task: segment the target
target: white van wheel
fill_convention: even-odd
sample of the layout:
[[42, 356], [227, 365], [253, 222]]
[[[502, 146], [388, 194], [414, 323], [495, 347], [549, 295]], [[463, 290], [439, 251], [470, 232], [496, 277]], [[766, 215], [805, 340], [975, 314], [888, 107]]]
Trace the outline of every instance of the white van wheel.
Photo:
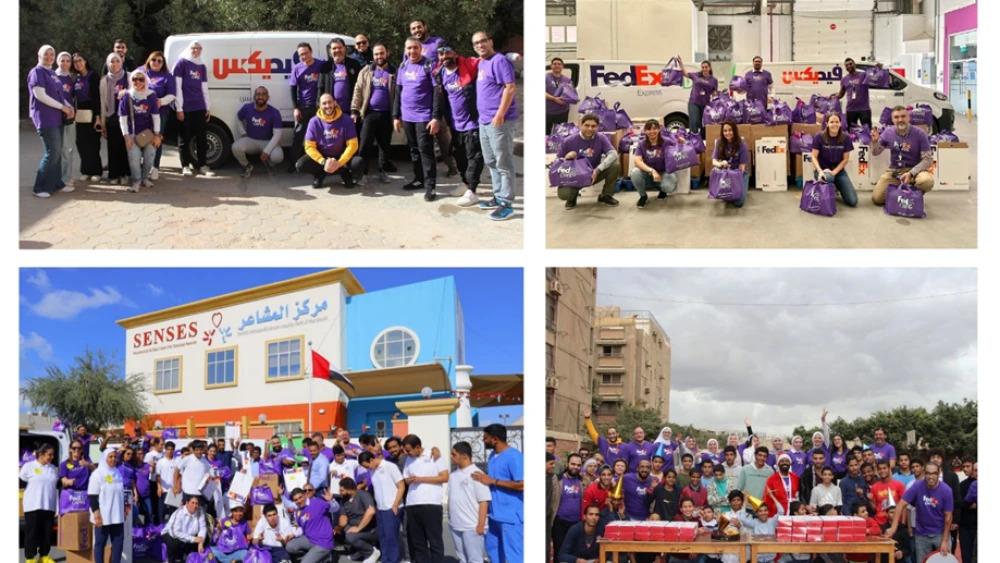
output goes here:
[[[231, 157], [231, 151], [232, 141], [225, 127], [224, 127], [213, 121], [206, 124], [206, 165], [213, 169], [217, 169], [225, 165]], [[193, 142], [188, 147], [189, 153], [193, 162], [194, 158], [195, 143]]]
[[668, 130], [677, 129], [686, 129], [689, 123], [688, 116], [680, 113], [673, 113], [663, 117], [663, 127]]

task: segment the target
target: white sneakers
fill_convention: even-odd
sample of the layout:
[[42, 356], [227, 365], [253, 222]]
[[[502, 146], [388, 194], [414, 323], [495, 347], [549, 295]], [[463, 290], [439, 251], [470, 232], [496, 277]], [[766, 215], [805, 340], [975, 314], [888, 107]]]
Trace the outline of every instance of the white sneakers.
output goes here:
[[153, 167], [150, 172], [149, 177], [152, 180], [158, 180], [159, 173], [158, 168], [154, 167]]
[[377, 548], [373, 548], [373, 552], [368, 558], [364, 559], [362, 563], [374, 563], [378, 562], [381, 553]]
[[137, 182], [132, 184], [126, 189], [130, 192], [137, 193], [138, 193], [140, 189], [140, 187], [142, 183], [141, 182]]
[[457, 205], [461, 207], [468, 207], [477, 204], [479, 200], [477, 194], [471, 190], [466, 190], [462, 197], [458, 200]]
[[151, 178], [147, 178], [147, 179], [142, 181], [141, 184], [143, 187], [147, 187], [148, 188], [153, 187], [153, 182]]
[[199, 169], [199, 173], [204, 176], [209, 177], [214, 177], [216, 174], [207, 166], [203, 166]]
[[48, 192], [34, 192], [34, 196], [41, 198], [48, 198], [52, 195]]
[[62, 193], [70, 193], [74, 191], [76, 191], [75, 190], [74, 186], [70, 185], [66, 185], [58, 191]]
[[193, 167], [189, 165], [190, 166], [185, 166], [182, 171], [182, 175], [185, 176], [193, 176], [194, 174], [194, 169]]

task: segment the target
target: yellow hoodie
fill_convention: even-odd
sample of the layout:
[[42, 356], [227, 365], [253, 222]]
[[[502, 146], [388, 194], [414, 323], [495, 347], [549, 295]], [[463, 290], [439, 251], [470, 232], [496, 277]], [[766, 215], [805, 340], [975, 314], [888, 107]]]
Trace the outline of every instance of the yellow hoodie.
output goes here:
[[[336, 160], [343, 166], [347, 166], [358, 149], [358, 141], [356, 136], [347, 141], [344, 151], [341, 156]], [[304, 149], [307, 155], [316, 162], [322, 164], [326, 158], [323, 156], [318, 147], [316, 141], [310, 140], [306, 140], [304, 144]], [[325, 116], [321, 108], [317, 110], [316, 117], [327, 123], [331, 123], [339, 119], [344, 115], [339, 107], [335, 102], [334, 107], [334, 112], [332, 116]]]

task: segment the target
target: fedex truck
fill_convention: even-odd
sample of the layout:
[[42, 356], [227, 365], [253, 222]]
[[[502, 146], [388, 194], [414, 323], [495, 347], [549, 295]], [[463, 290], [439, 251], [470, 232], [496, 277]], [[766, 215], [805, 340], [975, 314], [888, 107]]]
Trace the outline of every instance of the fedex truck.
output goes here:
[[288, 147], [292, 144], [294, 123], [293, 111], [294, 107], [288, 82], [293, 66], [298, 62], [297, 45], [302, 42], [310, 43], [316, 58], [327, 58], [326, 47], [331, 39], [339, 37], [349, 46], [353, 45], [353, 37], [340, 34], [316, 32], [260, 32], [201, 33], [169, 36], [165, 42], [164, 51], [168, 66], [172, 68], [190, 42], [197, 40], [202, 46], [202, 60], [207, 67], [209, 92], [211, 101], [211, 119], [207, 127], [207, 162], [210, 167], [217, 168], [225, 164], [231, 157], [231, 147], [236, 129], [236, 114], [243, 104], [253, 101], [253, 91], [260, 86], [266, 87], [270, 95], [270, 104], [281, 112], [283, 126], [282, 147]]
[[[692, 82], [686, 78], [682, 87], [661, 87], [660, 79], [664, 61], [566, 60], [564, 72], [568, 73], [581, 99], [585, 97], [600, 95], [610, 106], [619, 101], [634, 122], [639, 123], [648, 119], [658, 119], [668, 127], [686, 127], [688, 123], [688, 101]], [[764, 65], [774, 79], [772, 94], [793, 106], [797, 98], [808, 100], [813, 94], [828, 95], [839, 92], [839, 81], [844, 72], [840, 63], [803, 63], [797, 62], [777, 63], [771, 62]], [[954, 123], [954, 108], [944, 94], [910, 81], [895, 71], [891, 71], [891, 83], [889, 89], [870, 89], [870, 96], [873, 118], [876, 121], [883, 107], [924, 103], [932, 108], [935, 120], [934, 130], [951, 129]], [[714, 69], [722, 90], [728, 86], [729, 73]], [[753, 68], [751, 63], [734, 65], [740, 76]], [[700, 68], [694, 65], [686, 65], [685, 72], [696, 72]], [[579, 117], [573, 104], [569, 119], [574, 120]], [[857, 67], [863, 71], [873, 65], [858, 62]]]

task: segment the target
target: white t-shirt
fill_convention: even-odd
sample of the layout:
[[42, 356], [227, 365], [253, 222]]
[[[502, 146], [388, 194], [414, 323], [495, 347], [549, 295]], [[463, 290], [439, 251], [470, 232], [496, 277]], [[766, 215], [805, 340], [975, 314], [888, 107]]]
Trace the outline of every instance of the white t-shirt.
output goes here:
[[828, 487], [821, 483], [813, 488], [811, 493], [810, 504], [817, 507], [827, 504], [834, 506], [840, 506], [843, 504], [842, 499], [842, 493], [840, 487], [832, 484]]
[[356, 480], [356, 473], [359, 466], [355, 459], [346, 458], [342, 464], [335, 461], [330, 462], [329, 467], [329, 471], [330, 481], [329, 486], [331, 493], [335, 495], [340, 494], [339, 482], [342, 478], [347, 477]]
[[[88, 486], [88, 496], [97, 495], [99, 504], [99, 511], [104, 525], [119, 524], [124, 523], [124, 513], [125, 501], [123, 480], [117, 468], [98, 468], [91, 474]], [[89, 520], [94, 524], [94, 517], [92, 512]]]
[[169, 459], [163, 456], [157, 463], [155, 469], [161, 488], [165, 491], [170, 491], [173, 486], [174, 471], [179, 461], [180, 460], [176, 457]]
[[151, 450], [145, 454], [143, 461], [148, 464], [153, 465], [157, 462], [164, 457], [164, 454], [155, 450]]
[[194, 454], [182, 459], [177, 468], [181, 471], [181, 486], [183, 494], [192, 495], [201, 495], [209, 473], [210, 465], [204, 457], [198, 458]]
[[30, 461], [21, 468], [20, 479], [27, 482], [23, 498], [23, 508], [24, 512], [39, 510], [56, 511], [58, 496], [57, 488], [58, 478], [58, 468], [51, 463], [43, 465], [36, 461]]
[[[431, 456], [430, 451], [424, 451], [418, 458], [408, 458], [403, 470], [403, 477], [437, 477], [441, 471], [447, 472], [449, 468], [443, 457], [435, 461]], [[423, 505], [441, 505], [443, 501], [443, 484], [419, 483], [409, 484], [406, 500], [406, 506]]]
[[481, 471], [475, 464], [471, 464], [463, 469], [457, 469], [450, 474], [448, 485], [448, 519], [450, 527], [454, 530], [460, 532], [475, 530], [478, 523], [479, 513], [479, 503], [485, 501], [491, 501], [491, 493], [489, 487], [472, 479], [471, 474]]
[[373, 494], [376, 504], [378, 510], [391, 510], [397, 492], [397, 483], [403, 480], [402, 476], [397, 467], [393, 464], [383, 460], [372, 474], [372, 480]]
[[279, 540], [279, 536], [283, 537], [290, 535], [297, 537], [302, 535], [302, 530], [296, 526], [292, 526], [287, 517], [283, 513], [283, 509], [278, 509], [279, 516], [277, 528], [272, 528], [269, 524], [265, 515], [258, 520], [252, 533], [252, 538], [260, 538], [262, 545], [270, 547], [283, 547], [283, 545]]

